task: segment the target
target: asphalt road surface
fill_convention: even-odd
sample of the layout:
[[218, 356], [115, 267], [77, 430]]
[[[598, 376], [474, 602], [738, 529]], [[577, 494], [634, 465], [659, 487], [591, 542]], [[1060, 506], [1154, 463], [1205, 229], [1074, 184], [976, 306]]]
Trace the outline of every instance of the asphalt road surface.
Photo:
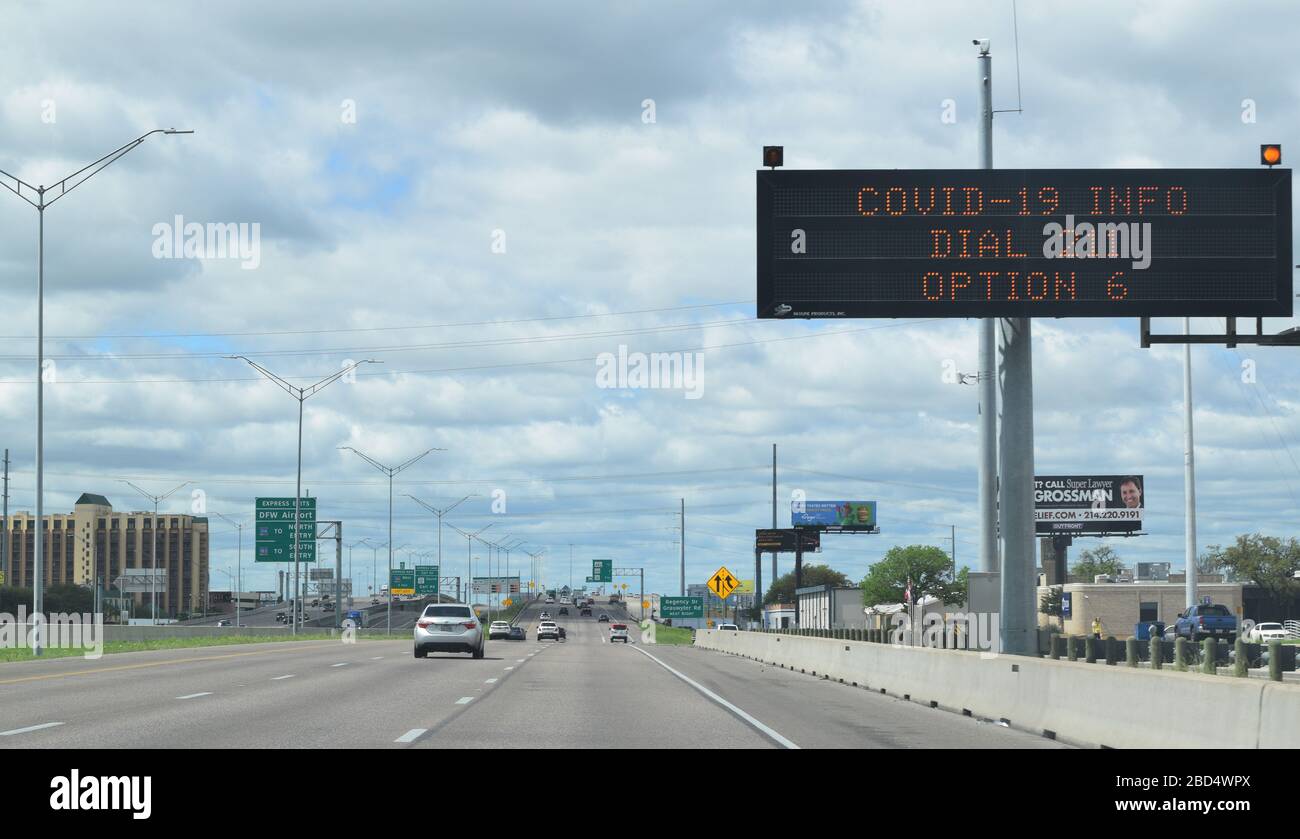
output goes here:
[[1063, 748], [1062, 744], [970, 718], [714, 652], [643, 644], [633, 623], [630, 645], [608, 643], [608, 625], [595, 620], [602, 610], [623, 620], [621, 609], [598, 603], [592, 618], [564, 617], [567, 642], [536, 641], [535, 626], [541, 608], [558, 615], [558, 606], [532, 606], [517, 622], [528, 630], [527, 642], [490, 641], [482, 661], [460, 654], [414, 659], [411, 639], [249, 645], [108, 655], [94, 661], [76, 658], [0, 664], [0, 748], [292, 748], [296, 747], [431, 748], [459, 747], [884, 748]]

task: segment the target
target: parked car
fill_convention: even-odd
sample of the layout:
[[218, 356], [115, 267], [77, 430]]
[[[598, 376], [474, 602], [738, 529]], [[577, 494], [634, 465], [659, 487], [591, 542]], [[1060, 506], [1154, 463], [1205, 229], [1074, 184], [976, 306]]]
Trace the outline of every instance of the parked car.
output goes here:
[[483, 659], [485, 650], [485, 636], [482, 625], [469, 604], [429, 604], [417, 622], [414, 632], [414, 657], [425, 658], [430, 651], [470, 653], [475, 659]]
[[509, 635], [507, 640], [518, 641], [526, 641], [527, 637], [525, 629], [519, 626], [511, 626]]
[[628, 628], [626, 624], [614, 623], [610, 627], [610, 637], [609, 639], [611, 644], [617, 641], [620, 641], [626, 644], [630, 641], [628, 633]]
[[505, 621], [493, 621], [490, 626], [488, 632], [488, 636], [489, 640], [506, 639], [510, 637], [511, 625]]
[[1195, 642], [1208, 638], [1224, 638], [1230, 640], [1235, 638], [1237, 630], [1236, 618], [1227, 607], [1221, 604], [1189, 606], [1177, 619], [1174, 625], [1174, 633], [1176, 637], [1183, 637]]
[[1245, 640], [1251, 643], [1266, 643], [1272, 640], [1286, 640], [1287, 633], [1282, 623], [1270, 622], [1257, 623], [1248, 633]]

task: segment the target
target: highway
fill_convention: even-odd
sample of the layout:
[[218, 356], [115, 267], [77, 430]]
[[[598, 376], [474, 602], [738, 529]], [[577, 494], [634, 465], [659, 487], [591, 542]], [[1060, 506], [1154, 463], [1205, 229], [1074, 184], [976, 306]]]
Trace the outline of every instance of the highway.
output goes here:
[[560, 617], [567, 642], [535, 641], [535, 627], [541, 607], [557, 615], [559, 606], [531, 606], [518, 622], [529, 630], [527, 642], [490, 641], [485, 659], [435, 654], [415, 660], [410, 639], [259, 644], [107, 655], [96, 661], [68, 658], [0, 665], [0, 748], [353, 748], [560, 747], [735, 748], [1063, 748], [1062, 744], [1000, 726], [714, 652], [640, 643], [633, 623], [634, 644], [609, 644], [608, 625], [595, 621], [602, 610], [621, 620], [623, 611], [599, 602], [592, 618]]

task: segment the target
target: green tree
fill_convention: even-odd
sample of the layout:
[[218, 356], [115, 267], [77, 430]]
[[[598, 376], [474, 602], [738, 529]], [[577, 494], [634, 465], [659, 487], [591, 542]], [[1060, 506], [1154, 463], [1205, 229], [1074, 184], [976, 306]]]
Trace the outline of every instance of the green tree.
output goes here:
[[[853, 585], [845, 575], [825, 565], [814, 565], [804, 565], [802, 572], [802, 586], [806, 587], [823, 585], [846, 586]], [[794, 603], [795, 576], [793, 571], [777, 578], [765, 594], [763, 602], [766, 605]]]
[[910, 578], [914, 599], [928, 595], [938, 597], [946, 604], [956, 604], [966, 601], [968, 569], [964, 567], [954, 580], [950, 555], [936, 546], [913, 545], [908, 547], [896, 546], [890, 549], [883, 558], [872, 566], [861, 584], [865, 606], [904, 602], [904, 594]]
[[1063, 586], [1049, 586], [1047, 590], [1040, 598], [1039, 611], [1049, 616], [1059, 618], [1062, 631], [1064, 631]]
[[1217, 545], [1209, 547], [1198, 564], [1213, 572], [1229, 569], [1238, 579], [1251, 580], [1275, 598], [1282, 599], [1294, 597], [1300, 594], [1300, 581], [1294, 578], [1300, 568], [1300, 545], [1295, 538], [1281, 539], [1256, 533], [1238, 536], [1235, 544], [1225, 548]]
[[1109, 546], [1103, 545], [1097, 548], [1082, 551], [1073, 566], [1072, 573], [1082, 582], [1092, 583], [1096, 575], [1117, 575], [1124, 571], [1124, 566], [1117, 552]]

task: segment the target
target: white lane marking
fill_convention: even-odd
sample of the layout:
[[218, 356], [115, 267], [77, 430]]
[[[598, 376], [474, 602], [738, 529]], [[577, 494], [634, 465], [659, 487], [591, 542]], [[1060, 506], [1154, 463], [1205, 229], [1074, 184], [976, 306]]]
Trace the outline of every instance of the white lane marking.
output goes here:
[[370, 659], [371, 660], [380, 660], [384, 658], [384, 656], [375, 656]]
[[514, 669], [514, 667], [512, 666], [508, 666], [503, 669], [506, 671], [510, 671]]
[[497, 682], [499, 680], [496, 678], [490, 678], [486, 680], [485, 679], [485, 684], [493, 684]]
[[0, 732], [0, 736], [11, 736], [64, 725], [66, 723], [60, 722], [51, 722]]
[[526, 659], [521, 659], [517, 660], [517, 663], [525, 663], [526, 661]]
[[413, 741], [425, 733], [428, 729], [419, 728], [410, 730], [394, 741], [396, 743], [408, 743]]
[[338, 667], [347, 666], [349, 662], [341, 662], [343, 663], [337, 663], [330, 666], [332, 667]]
[[799, 746], [760, 721], [750, 715], [742, 709], [729, 702], [639, 647], [635, 650], [650, 659], [707, 697], [730, 711], [752, 726], [768, 736], [787, 749], [799, 749]]
[[454, 704], [467, 704], [473, 701], [474, 697], [462, 697]]
[[276, 677], [274, 677], [270, 680], [282, 680], [295, 677], [296, 674], [288, 674]]
[[186, 700], [205, 696], [212, 695], [212, 692], [200, 692], [192, 694], [175, 697], [178, 700]]

